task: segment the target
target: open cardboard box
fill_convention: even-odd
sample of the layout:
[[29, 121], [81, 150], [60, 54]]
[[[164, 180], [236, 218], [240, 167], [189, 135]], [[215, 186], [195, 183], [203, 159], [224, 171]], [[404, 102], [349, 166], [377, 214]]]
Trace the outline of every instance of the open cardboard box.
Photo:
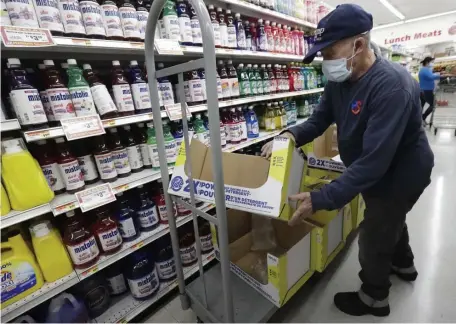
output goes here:
[[[222, 153], [223, 174], [225, 185], [225, 199], [227, 207], [250, 212], [284, 220], [289, 220], [296, 206], [296, 202], [289, 202], [287, 197], [301, 191], [303, 171], [305, 165], [304, 160], [295, 147], [294, 142], [286, 137], [278, 136], [273, 141], [272, 155], [270, 161], [261, 157], [232, 153]], [[209, 202], [215, 202], [213, 175], [212, 156], [211, 149], [197, 140], [193, 139], [191, 143], [191, 156], [192, 174], [194, 181], [195, 195], [198, 200]], [[168, 190], [170, 194], [189, 198], [190, 192], [185, 147], [181, 145]]]
[[[304, 223], [298, 226], [291, 227], [285, 222], [273, 219], [271, 220], [279, 247], [270, 253], [262, 252], [251, 252], [252, 236], [251, 232], [252, 214], [244, 211], [230, 209], [227, 211], [229, 247], [231, 266], [231, 270], [278, 307], [283, 306], [313, 274], [311, 260], [311, 237], [314, 225]], [[211, 224], [213, 243], [218, 258], [219, 250], [215, 225]], [[258, 276], [258, 271], [254, 271], [253, 269], [265, 269], [261, 280]]]

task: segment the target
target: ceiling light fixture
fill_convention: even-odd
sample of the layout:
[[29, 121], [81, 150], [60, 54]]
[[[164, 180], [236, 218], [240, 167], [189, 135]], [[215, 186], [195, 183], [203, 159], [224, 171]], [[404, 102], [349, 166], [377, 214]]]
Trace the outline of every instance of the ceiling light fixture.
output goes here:
[[390, 1], [384, 0], [379, 0], [385, 7], [397, 17], [402, 20], [406, 19], [404, 18], [406, 17], [389, 2]]

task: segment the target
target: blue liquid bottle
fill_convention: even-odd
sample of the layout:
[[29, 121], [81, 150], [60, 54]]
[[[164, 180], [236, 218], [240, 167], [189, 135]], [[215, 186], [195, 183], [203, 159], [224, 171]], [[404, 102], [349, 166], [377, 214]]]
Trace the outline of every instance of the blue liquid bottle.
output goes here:
[[130, 203], [127, 197], [126, 198], [122, 191], [116, 194], [117, 202], [117, 209], [116, 214], [120, 233], [124, 242], [128, 242], [136, 239], [140, 234], [140, 229], [138, 223], [130, 206]]
[[249, 106], [247, 111], [245, 115], [247, 130], [247, 137], [250, 138], [257, 138], [259, 135], [259, 125], [257, 117], [255, 111], [253, 110], [253, 106]]
[[142, 185], [138, 186], [139, 200], [139, 204], [136, 213], [140, 227], [140, 230], [145, 232], [150, 231], [156, 228], [159, 224], [159, 217], [156, 205], [149, 197], [150, 197], [149, 193], [144, 189]]
[[142, 71], [138, 65], [138, 62], [134, 60], [135, 61], [130, 61], [129, 82], [130, 82], [132, 95], [136, 111], [136, 113], [143, 113], [152, 112], [151, 100], [150, 99], [148, 86], [146, 81], [144, 80]]
[[127, 280], [132, 296], [136, 299], [140, 300], [144, 300], [154, 295], [159, 289], [159, 280], [154, 260], [148, 251], [144, 249], [141, 249], [128, 256], [126, 264], [125, 276]]

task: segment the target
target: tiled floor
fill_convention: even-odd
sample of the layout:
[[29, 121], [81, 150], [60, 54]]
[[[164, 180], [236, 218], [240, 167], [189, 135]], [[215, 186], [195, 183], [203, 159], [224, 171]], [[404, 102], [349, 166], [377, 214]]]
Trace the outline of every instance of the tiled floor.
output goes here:
[[[441, 131], [436, 135], [428, 134], [435, 156], [435, 166], [432, 177], [432, 182], [408, 216], [407, 221], [419, 276], [415, 283], [406, 283], [392, 276], [392, 285], [390, 297], [391, 313], [389, 317], [381, 318], [366, 316], [357, 318], [348, 316], [338, 311], [333, 304], [333, 297], [336, 292], [356, 290], [360, 287], [357, 275], [359, 268], [357, 257], [358, 249], [356, 241], [340, 256], [326, 272], [308, 283], [271, 319], [275, 322], [456, 322], [456, 282], [455, 277], [456, 257], [456, 138], [453, 131]], [[177, 298], [148, 318], [144, 322], [195, 322], [196, 318], [191, 310], [181, 311], [180, 302]]]

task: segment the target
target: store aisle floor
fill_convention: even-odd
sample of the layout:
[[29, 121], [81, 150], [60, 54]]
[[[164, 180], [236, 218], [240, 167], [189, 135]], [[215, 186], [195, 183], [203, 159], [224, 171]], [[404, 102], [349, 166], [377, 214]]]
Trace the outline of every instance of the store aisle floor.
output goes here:
[[[333, 304], [333, 297], [336, 292], [358, 290], [360, 283], [357, 274], [360, 268], [358, 261], [358, 248], [356, 239], [344, 253], [338, 257], [325, 273], [314, 277], [281, 309], [272, 317], [271, 322], [456, 322], [456, 308], [454, 302], [456, 294], [456, 281], [453, 276], [456, 265], [456, 228], [454, 224], [456, 217], [456, 138], [453, 131], [442, 131], [436, 137], [429, 132], [428, 136], [435, 155], [435, 165], [432, 176], [432, 182], [408, 216], [407, 221], [411, 238], [411, 244], [415, 254], [415, 263], [420, 275], [415, 283], [407, 283], [400, 280], [396, 276], [391, 276], [392, 286], [390, 296], [391, 313], [389, 317], [381, 318], [371, 316], [353, 317], [341, 313]], [[195, 322], [196, 318], [191, 310], [181, 311], [179, 299], [175, 297], [173, 301], [145, 320], [145, 322]]]

